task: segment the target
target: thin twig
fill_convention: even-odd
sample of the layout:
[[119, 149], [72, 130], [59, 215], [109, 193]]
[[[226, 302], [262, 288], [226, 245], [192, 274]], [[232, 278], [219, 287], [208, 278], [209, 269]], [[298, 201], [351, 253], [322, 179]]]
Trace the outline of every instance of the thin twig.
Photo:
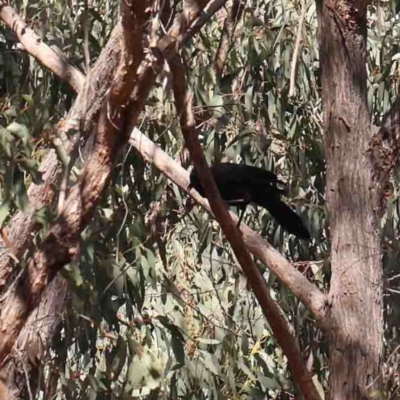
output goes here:
[[297, 68], [297, 64], [298, 56], [302, 34], [303, 23], [305, 18], [306, 6], [305, 0], [301, 0], [301, 13], [297, 31], [296, 39], [291, 66], [290, 83], [289, 92], [288, 96], [292, 98], [295, 94], [295, 81]]

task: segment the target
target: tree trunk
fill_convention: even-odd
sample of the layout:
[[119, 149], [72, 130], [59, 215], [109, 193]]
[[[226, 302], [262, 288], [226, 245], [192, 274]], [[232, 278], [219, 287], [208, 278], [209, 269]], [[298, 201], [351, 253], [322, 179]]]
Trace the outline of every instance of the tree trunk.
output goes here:
[[367, 104], [366, 67], [366, 5], [327, 0], [322, 3], [318, 11], [321, 73], [327, 171], [326, 197], [330, 219], [331, 261], [332, 272], [330, 296], [331, 307], [329, 316], [330, 326], [329, 333], [329, 398], [342, 400], [365, 399], [380, 389], [380, 367], [382, 352], [383, 319], [382, 312], [382, 273], [380, 239], [378, 233], [380, 210], [379, 195], [373, 190], [374, 168], [368, 153], [372, 132]]
[[[34, 396], [36, 392], [37, 362], [42, 357], [37, 351], [46, 351], [59, 320], [67, 290], [67, 282], [59, 275], [49, 286], [42, 297], [40, 304], [30, 316], [16, 343], [15, 348], [5, 368], [0, 369], [0, 399], [29, 398], [26, 382], [29, 375], [30, 390]], [[82, 115], [87, 116], [82, 123], [81, 135], [86, 138], [94, 123], [94, 117], [98, 112], [105, 94], [113, 78], [113, 72], [117, 66], [120, 56], [120, 25], [116, 26], [107, 45], [93, 68], [87, 90], [81, 92], [65, 121], [59, 129], [59, 133], [65, 136], [64, 147], [68, 153], [72, 150], [77, 139], [66, 135], [69, 131], [79, 129]], [[36, 223], [32, 216], [34, 211], [51, 202], [54, 196], [53, 186], [59, 181], [60, 168], [55, 151], [51, 150], [42, 163], [40, 169], [44, 173], [43, 177], [44, 183], [40, 185], [31, 184], [28, 191], [31, 213], [17, 212], [12, 218], [6, 230], [8, 238], [12, 244], [12, 250], [17, 257], [22, 257], [26, 250], [31, 244]], [[0, 291], [4, 288], [13, 270], [13, 264], [9, 255], [10, 249], [0, 240]]]
[[35, 397], [39, 383], [39, 370], [38, 366], [43, 356], [47, 351], [55, 332], [58, 327], [65, 304], [68, 286], [68, 282], [59, 274], [49, 285], [43, 296], [39, 305], [30, 315], [14, 346], [10, 359], [7, 364], [8, 370], [8, 389], [7, 400], [20, 399], [28, 399], [32, 396]]

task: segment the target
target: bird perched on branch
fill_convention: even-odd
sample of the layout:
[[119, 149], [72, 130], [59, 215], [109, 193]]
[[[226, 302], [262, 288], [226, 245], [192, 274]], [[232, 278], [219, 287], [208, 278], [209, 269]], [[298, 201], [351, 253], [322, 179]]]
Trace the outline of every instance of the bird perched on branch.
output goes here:
[[[267, 209], [277, 222], [289, 232], [303, 239], [310, 239], [310, 235], [299, 216], [286, 204], [281, 199], [281, 195], [286, 192], [278, 187], [279, 184], [283, 184], [274, 173], [260, 168], [241, 164], [221, 163], [210, 167], [211, 174], [212, 174], [223, 200], [229, 205], [236, 205], [241, 212], [238, 223], [239, 226], [244, 214], [246, 208], [251, 202]], [[194, 169], [190, 175], [190, 187], [194, 188], [204, 197], [205, 193], [201, 186], [200, 181]]]

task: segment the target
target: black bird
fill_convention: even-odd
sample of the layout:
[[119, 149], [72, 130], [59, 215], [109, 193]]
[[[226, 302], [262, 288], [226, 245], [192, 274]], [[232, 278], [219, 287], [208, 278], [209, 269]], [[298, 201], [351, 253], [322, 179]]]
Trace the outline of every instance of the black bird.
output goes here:
[[[247, 205], [252, 202], [267, 209], [276, 220], [282, 226], [289, 232], [303, 239], [310, 239], [310, 235], [299, 216], [286, 204], [281, 199], [281, 195], [286, 192], [279, 188], [277, 184], [283, 184], [274, 173], [260, 168], [241, 164], [222, 163], [211, 166], [210, 170], [212, 174], [223, 200], [229, 205], [236, 205], [242, 211], [238, 223], [239, 226], [244, 214]], [[202, 196], [206, 196], [194, 169], [190, 175], [190, 183], [189, 188], [194, 187]]]

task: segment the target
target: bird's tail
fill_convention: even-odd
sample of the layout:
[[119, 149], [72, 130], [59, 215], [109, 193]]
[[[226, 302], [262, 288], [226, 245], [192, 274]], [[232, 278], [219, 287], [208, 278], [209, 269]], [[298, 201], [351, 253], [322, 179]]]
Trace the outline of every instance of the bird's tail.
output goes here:
[[272, 198], [253, 199], [254, 202], [263, 207], [267, 209], [277, 222], [289, 232], [303, 239], [310, 239], [310, 234], [307, 229], [304, 225], [301, 219], [293, 209], [283, 202], [277, 197]]

